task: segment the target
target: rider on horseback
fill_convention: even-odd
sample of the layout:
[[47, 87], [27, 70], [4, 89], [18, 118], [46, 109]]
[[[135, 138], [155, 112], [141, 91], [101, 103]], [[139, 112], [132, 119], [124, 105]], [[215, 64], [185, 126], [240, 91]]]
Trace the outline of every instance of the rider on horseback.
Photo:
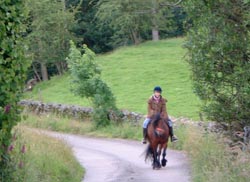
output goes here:
[[168, 122], [169, 130], [170, 130], [171, 142], [176, 142], [178, 139], [174, 136], [173, 129], [172, 125], [173, 126], [172, 122], [168, 116], [166, 109], [166, 104], [167, 100], [162, 97], [161, 94], [162, 90], [161, 87], [157, 86], [154, 89], [154, 94], [149, 98], [148, 103], [148, 114], [143, 124], [143, 138], [142, 143], [144, 144], [148, 143], [146, 142], [147, 132], [147, 127], [152, 118], [151, 117], [155, 114], [160, 113], [162, 118], [166, 118]]

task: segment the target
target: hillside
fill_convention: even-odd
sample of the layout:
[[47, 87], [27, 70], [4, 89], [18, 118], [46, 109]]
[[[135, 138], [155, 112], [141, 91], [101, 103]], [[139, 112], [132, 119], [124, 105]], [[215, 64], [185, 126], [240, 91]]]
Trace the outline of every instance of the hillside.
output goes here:
[[[175, 39], [170, 39], [157, 42], [147, 42], [137, 46], [123, 47], [107, 54], [97, 56], [97, 60], [102, 69], [102, 77], [112, 89], [116, 97], [118, 107], [122, 109], [126, 109], [137, 112], [146, 113], [146, 101], [152, 93], [152, 89], [157, 85], [161, 86], [163, 90], [163, 96], [168, 99], [168, 111], [170, 115], [178, 117], [182, 116], [194, 119], [198, 119], [198, 115], [200, 100], [193, 94], [190, 77], [190, 72], [187, 64], [184, 60], [185, 50], [182, 48], [183, 38], [179, 38]], [[41, 100], [45, 102], [54, 102], [68, 104], [75, 104], [85, 106], [91, 106], [88, 100], [77, 97], [70, 93], [69, 74], [64, 74], [66, 75], [53, 77], [50, 81], [38, 84], [32, 92], [25, 95], [26, 98], [37, 100]]]

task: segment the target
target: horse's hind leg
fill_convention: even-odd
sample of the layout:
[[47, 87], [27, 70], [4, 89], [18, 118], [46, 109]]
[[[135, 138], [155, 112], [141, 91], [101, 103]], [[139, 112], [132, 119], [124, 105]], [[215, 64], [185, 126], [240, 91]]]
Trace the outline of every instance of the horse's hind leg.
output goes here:
[[165, 160], [166, 155], [166, 151], [167, 147], [166, 149], [167, 146], [165, 146], [163, 152], [161, 163], [162, 166], [165, 167], [167, 162], [166, 158]]

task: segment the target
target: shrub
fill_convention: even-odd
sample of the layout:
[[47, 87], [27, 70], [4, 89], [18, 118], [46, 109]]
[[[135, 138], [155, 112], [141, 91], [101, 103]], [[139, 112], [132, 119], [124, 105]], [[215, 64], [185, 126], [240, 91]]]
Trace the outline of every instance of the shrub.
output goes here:
[[69, 68], [71, 74], [72, 86], [72, 91], [77, 95], [81, 97], [85, 97], [89, 98], [92, 102], [94, 110], [93, 115], [93, 119], [97, 127], [110, 125], [109, 113], [112, 111], [118, 112], [115, 102], [115, 99], [111, 90], [105, 82], [100, 77], [101, 73], [100, 69], [94, 60], [95, 58], [95, 53], [90, 50], [85, 44], [82, 50], [84, 53], [82, 54], [80, 50], [79, 51], [71, 40], [70, 54], [67, 59]]
[[19, 109], [17, 103], [19, 100], [21, 92], [22, 92], [28, 66], [29, 66], [29, 61], [25, 59], [24, 54], [24, 47], [23, 42], [22, 35], [25, 30], [23, 23], [26, 18], [24, 3], [22, 0], [17, 0], [15, 1], [0, 1], [0, 20], [1, 18], [0, 27], [0, 181], [8, 181], [8, 177], [12, 176], [10, 171], [4, 169], [6, 169], [10, 161], [10, 157], [8, 154], [8, 149], [10, 145], [12, 136], [11, 131], [18, 121], [20, 121]]
[[250, 124], [250, 114], [249, 110], [250, 106], [250, 60], [249, 37], [250, 30], [249, 19], [250, 1], [223, 0], [219, 1], [210, 0], [206, 1], [194, 0], [186, 1], [186, 9], [192, 22], [192, 26], [189, 31], [186, 46], [188, 50], [188, 61], [191, 67], [193, 73], [194, 87], [196, 93], [204, 102], [204, 110], [210, 119], [222, 122], [226, 121], [230, 123], [236, 121], [241, 124], [245, 125], [246, 123]]

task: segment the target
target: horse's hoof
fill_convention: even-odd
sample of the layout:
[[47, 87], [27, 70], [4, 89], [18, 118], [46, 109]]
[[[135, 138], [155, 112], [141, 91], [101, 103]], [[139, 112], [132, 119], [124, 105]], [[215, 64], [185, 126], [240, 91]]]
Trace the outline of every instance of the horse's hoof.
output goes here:
[[162, 159], [161, 163], [163, 167], [165, 167], [167, 162], [167, 160], [166, 159]]
[[159, 170], [161, 167], [161, 165], [157, 165], [159, 166], [156, 166], [156, 170]]

